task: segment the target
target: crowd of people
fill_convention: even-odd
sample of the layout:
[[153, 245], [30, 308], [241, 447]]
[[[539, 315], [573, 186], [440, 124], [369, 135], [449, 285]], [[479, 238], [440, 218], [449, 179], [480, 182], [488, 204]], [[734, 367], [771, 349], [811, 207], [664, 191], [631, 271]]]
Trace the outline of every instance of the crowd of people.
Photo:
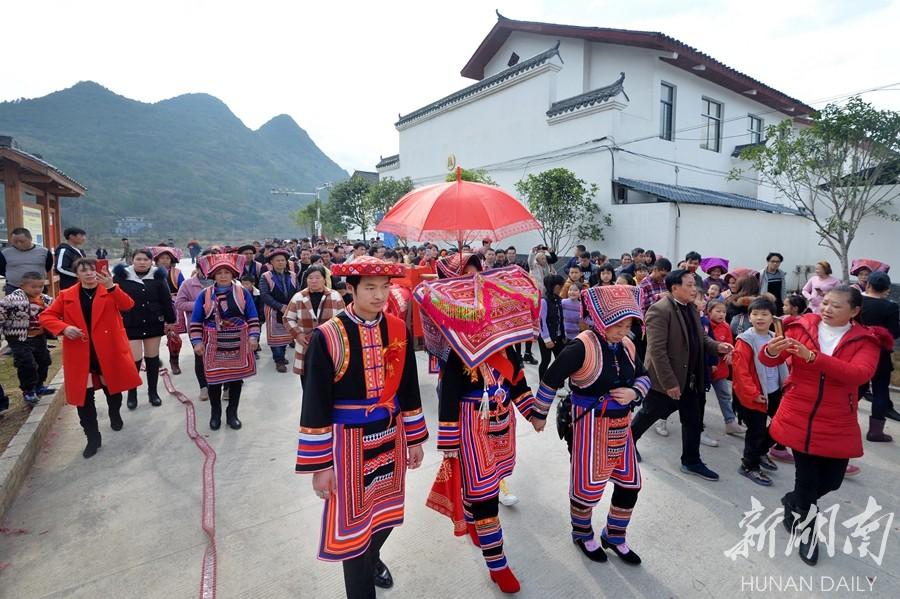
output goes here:
[[[0, 300], [0, 323], [11, 348], [25, 400], [33, 404], [47, 393], [48, 337], [62, 336], [66, 402], [75, 406], [87, 440], [83, 457], [93, 457], [102, 445], [94, 392], [105, 393], [111, 430], [123, 429], [122, 400], [134, 411], [142, 387], [151, 406], [159, 406], [160, 347], [165, 336], [171, 374], [179, 375], [182, 334], [191, 342], [200, 401], [209, 401], [209, 429], [226, 424], [237, 431], [243, 381], [256, 374], [261, 342], [271, 350], [275, 376], [293, 371], [303, 388], [296, 472], [312, 474], [314, 492], [325, 501], [318, 557], [343, 563], [347, 597], [374, 597], [374, 587], [392, 587], [393, 577], [379, 555], [391, 529], [403, 521], [405, 473], [421, 464], [427, 435], [410, 325], [417, 306], [434, 336], [425, 345], [438, 380], [437, 442], [458, 493], [459, 528], [482, 553], [492, 581], [505, 593], [521, 588], [505, 556], [498, 505], [516, 502], [505, 481], [515, 469], [517, 412], [539, 433], [556, 404], [556, 430], [568, 447], [571, 462], [569, 502], [572, 541], [591, 561], [606, 562], [608, 550], [630, 565], [642, 561], [625, 536], [641, 487], [639, 441], [649, 429], [667, 437], [667, 419], [677, 412], [682, 427], [681, 471], [711, 482], [720, 479], [701, 459], [701, 446], [716, 447], [720, 442], [704, 430], [706, 395], [714, 392], [728, 434], [744, 438], [744, 451], [735, 471], [752, 483], [771, 487], [779, 469], [793, 463], [794, 481], [783, 497], [787, 530], [802, 536], [800, 558], [813, 565], [819, 556], [813, 517], [817, 502], [860, 468], [848, 461], [864, 452], [856, 407], [861, 398], [873, 402], [866, 441], [891, 442], [885, 421], [900, 419], [890, 400], [891, 351], [900, 333], [897, 304], [890, 301], [889, 265], [871, 260], [854, 261], [852, 286], [835, 278], [825, 260], [801, 289], [790, 289], [781, 253], [770, 252], [762, 269], [732, 267], [727, 259], [690, 252], [677, 261], [639, 247], [613, 260], [580, 244], [572, 258], [562, 263], [554, 249], [538, 244], [523, 257], [515, 247], [497, 248], [487, 239], [478, 248], [442, 249], [433, 244], [389, 248], [379, 242], [338, 243], [321, 240], [271, 240], [231, 246], [188, 245], [193, 271], [188, 277], [177, 268], [183, 253], [169, 243], [133, 250], [117, 265], [84, 256], [85, 231], [71, 227], [54, 253], [33, 244], [27, 229], [11, 231], [11, 246], [0, 251], [0, 274], [6, 275], [6, 297]], [[413, 267], [428, 286], [432, 280], [475, 298], [491, 273], [513, 278], [526, 332], [508, 343], [488, 311], [462, 310], [429, 287], [429, 309], [402, 282]], [[595, 536], [591, 516], [609, 481], [615, 486], [605, 527]], [[496, 348], [476, 361], [464, 351], [475, 327]], [[62, 289], [54, 300], [43, 293], [45, 279], [55, 269]], [[533, 391], [525, 378], [525, 365], [537, 365], [538, 386]]]

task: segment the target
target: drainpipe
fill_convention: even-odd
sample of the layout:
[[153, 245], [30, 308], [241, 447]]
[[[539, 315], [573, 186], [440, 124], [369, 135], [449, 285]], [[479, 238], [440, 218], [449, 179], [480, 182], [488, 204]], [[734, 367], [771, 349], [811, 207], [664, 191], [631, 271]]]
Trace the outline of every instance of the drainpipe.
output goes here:
[[[672, 251], [670, 259], [675, 260], [676, 256], [680, 255], [678, 252], [679, 241], [680, 235], [680, 219], [681, 217], [680, 206], [678, 202], [674, 202], [675, 209], [676, 213], [675, 222], [674, 233], [674, 237]], [[673, 270], [675, 267], [673, 262], [673, 264]]]

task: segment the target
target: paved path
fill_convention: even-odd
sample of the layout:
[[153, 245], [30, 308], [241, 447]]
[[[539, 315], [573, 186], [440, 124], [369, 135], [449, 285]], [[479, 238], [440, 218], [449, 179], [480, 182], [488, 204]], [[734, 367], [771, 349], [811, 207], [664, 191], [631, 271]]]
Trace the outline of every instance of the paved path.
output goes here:
[[[572, 545], [568, 535], [567, 453], [550, 425], [540, 436], [526, 426], [519, 426], [520, 459], [510, 487], [522, 498], [518, 507], [501, 509], [508, 559], [524, 586], [520, 597], [716, 597], [763, 596], [748, 585], [813, 583], [813, 590], [845, 580], [868, 590], [867, 577], [874, 578], [872, 597], [900, 597], [900, 518], [894, 521], [882, 568], [869, 559], [838, 553], [810, 569], [795, 556], [771, 558], [755, 551], [734, 563], [722, 554], [742, 538], [738, 524], [753, 495], [772, 509], [791, 482], [793, 468], [781, 466], [772, 489], [759, 488], [735, 473], [743, 441], [725, 435], [716, 402], [710, 402], [706, 418], [708, 431], [723, 441], [718, 449], [703, 448], [704, 459], [723, 476], [718, 484], [685, 477], [678, 471], [679, 424], [669, 425], [673, 435], [665, 439], [650, 431], [642, 442], [644, 485], [629, 532], [629, 541], [644, 559], [644, 566], [632, 568], [611, 557], [609, 564], [591, 564]], [[102, 415], [103, 446], [97, 456], [85, 461], [80, 454], [84, 441], [74, 409], [66, 407], [3, 526], [28, 531], [0, 536], [0, 598], [188, 598], [197, 596], [205, 538], [200, 528], [201, 455], [184, 433], [184, 408], [173, 398], [165, 397], [162, 407], [152, 408], [142, 391], [137, 411], [124, 410], [125, 428], [116, 434]], [[242, 431], [208, 431], [208, 404], [197, 402], [199, 427], [217, 451], [216, 482], [219, 597], [325, 598], [342, 597], [341, 567], [315, 560], [321, 503], [310, 490], [310, 477], [293, 474], [300, 391], [297, 375], [276, 373], [265, 347], [257, 376], [247, 381], [241, 406]], [[408, 475], [407, 524], [395, 530], [383, 553], [398, 584], [378, 596], [393, 599], [501, 596], [489, 582], [480, 553], [464, 538], [453, 537], [449, 521], [423, 506], [440, 458], [431, 438], [423, 468]], [[840, 520], [860, 512], [871, 494], [889, 511], [900, 508], [896, 444], [865, 444], [862, 475], [847, 481], [831, 501], [840, 502]], [[418, 356], [426, 416], [433, 435], [437, 420], [433, 378], [426, 374], [424, 357]], [[178, 387], [194, 398], [198, 390], [187, 351], [180, 360], [186, 373], [174, 378]], [[774, 535], [782, 553], [788, 537], [780, 526]], [[608, 500], [604, 500], [594, 521], [601, 528]], [[869, 404], [863, 403], [860, 421], [868, 417]], [[534, 384], [537, 368], [529, 367], [528, 378]], [[784, 596], [813, 596], [788, 592]]]

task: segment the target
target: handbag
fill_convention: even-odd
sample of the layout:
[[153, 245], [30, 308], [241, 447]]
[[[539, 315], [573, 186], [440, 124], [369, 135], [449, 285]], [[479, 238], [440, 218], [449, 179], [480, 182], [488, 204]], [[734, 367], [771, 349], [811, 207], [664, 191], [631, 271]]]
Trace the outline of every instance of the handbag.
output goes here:
[[[589, 408], [572, 421], [572, 408], [571, 391], [557, 404], [556, 419], [557, 432], [560, 439], [565, 440], [570, 444], [573, 426], [585, 416], [593, 411], [604, 396], [598, 397]], [[605, 412], [606, 407], [604, 404], [601, 414], [601, 418]]]

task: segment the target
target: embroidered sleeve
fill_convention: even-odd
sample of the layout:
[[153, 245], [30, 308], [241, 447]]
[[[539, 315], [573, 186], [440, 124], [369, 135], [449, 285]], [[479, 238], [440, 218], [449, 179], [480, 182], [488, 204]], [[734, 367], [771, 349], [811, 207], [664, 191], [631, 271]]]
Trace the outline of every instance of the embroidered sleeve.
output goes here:
[[295, 470], [296, 473], [312, 473], [327, 470], [333, 466], [332, 452], [333, 448], [332, 427], [308, 428], [300, 426], [299, 437]]
[[586, 358], [585, 345], [581, 338], [577, 338], [571, 342], [565, 345], [557, 358], [553, 361], [542, 379], [535, 398], [535, 409], [537, 413], [546, 416], [555, 398], [557, 390], [563, 387], [567, 378], [575, 372], [584, 367]]
[[398, 392], [400, 403], [402, 421], [407, 440], [407, 446], [413, 446], [421, 444], [428, 438], [428, 432], [422, 408], [417, 373], [417, 365], [412, 342], [412, 336], [407, 329], [406, 334], [406, 345], [405, 362], [402, 380]]
[[414, 446], [424, 443], [428, 436], [428, 432], [423, 412], [421, 408], [410, 411], [405, 411], [401, 413], [402, 421], [407, 440], [407, 446]]
[[204, 301], [205, 293], [201, 292], [195, 300], [190, 325], [189, 334], [192, 345], [197, 345], [202, 342], [204, 321]]
[[331, 359], [321, 334], [317, 331], [311, 340], [306, 357], [306, 377], [301, 408], [300, 423], [295, 472], [300, 473], [312, 473], [326, 470], [333, 467], [333, 425], [332, 417], [334, 401], [333, 396], [333, 371]]
[[247, 290], [243, 290], [245, 298], [245, 310], [246, 320], [248, 327], [248, 336], [258, 340], [260, 336], [260, 324], [253, 296]]
[[437, 446], [438, 450], [457, 450], [460, 446], [460, 430], [458, 421], [450, 422], [440, 421], [438, 425], [438, 433]]
[[522, 377], [518, 383], [511, 385], [510, 390], [512, 401], [520, 413], [526, 420], [531, 418], [532, 415], [542, 419], [546, 417], [546, 412], [542, 413], [536, 409], [535, 399], [524, 377]]

